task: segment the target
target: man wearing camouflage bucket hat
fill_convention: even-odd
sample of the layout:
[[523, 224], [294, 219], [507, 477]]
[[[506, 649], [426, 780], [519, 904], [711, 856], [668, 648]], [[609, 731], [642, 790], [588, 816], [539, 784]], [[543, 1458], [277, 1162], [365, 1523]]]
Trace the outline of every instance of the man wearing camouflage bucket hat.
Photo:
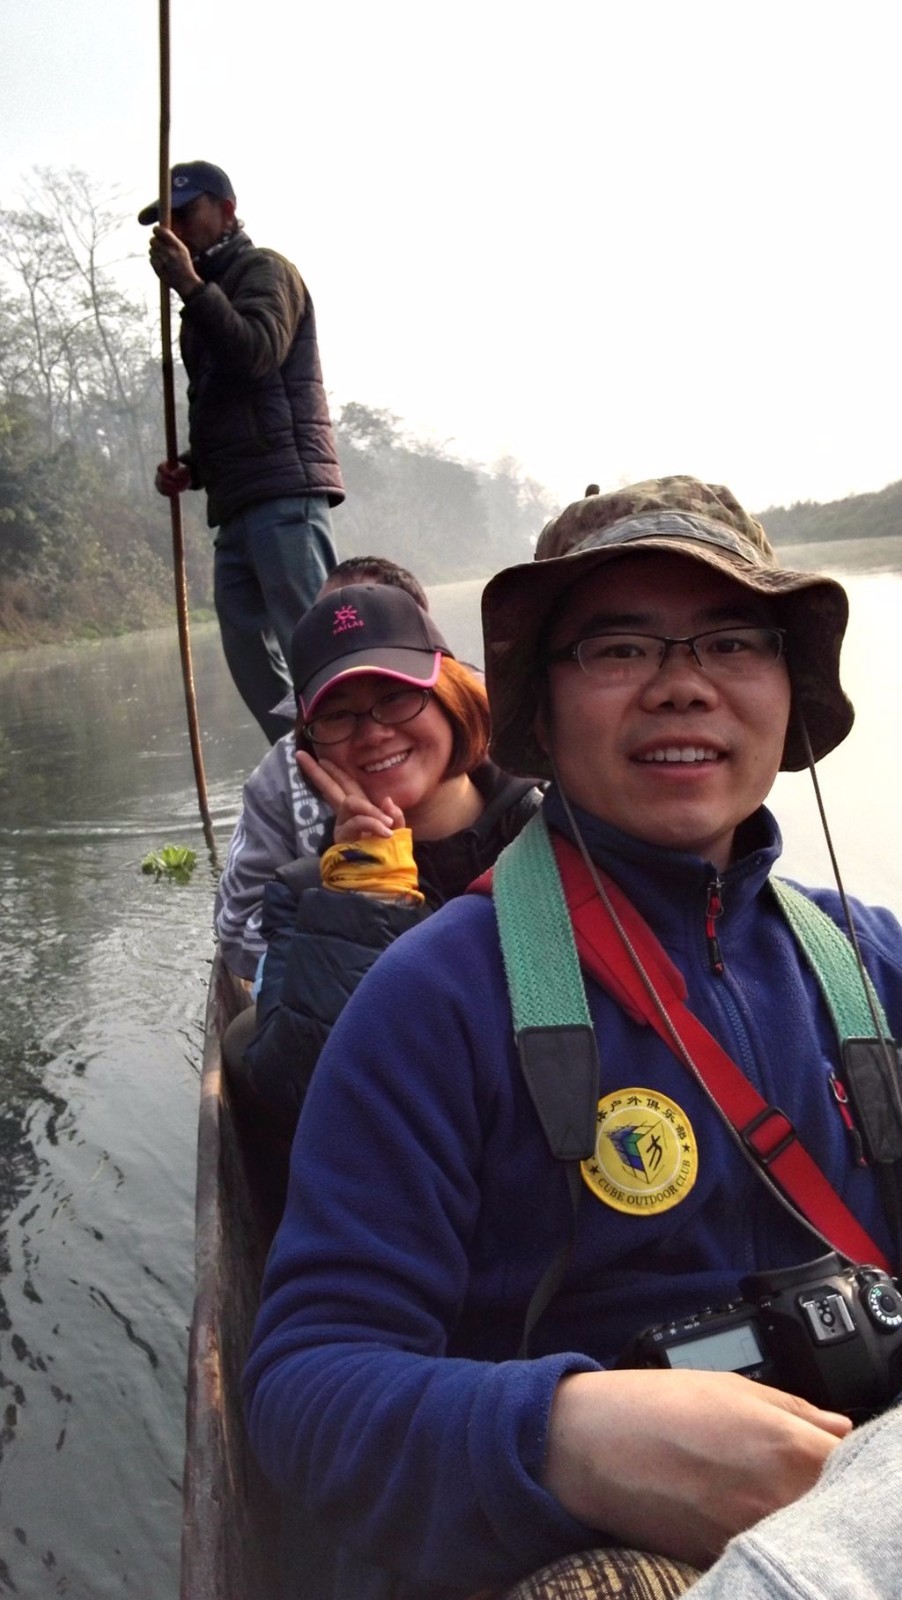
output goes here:
[[[270, 1258], [247, 1376], [249, 1431], [267, 1474], [340, 1540], [338, 1593], [388, 1600], [458, 1600], [519, 1585], [516, 1600], [678, 1595], [738, 1532], [808, 1491], [850, 1427], [847, 1396], [792, 1378], [753, 1341], [736, 1354], [734, 1304], [746, 1274], [785, 1270], [794, 1283], [831, 1244], [849, 1260], [896, 1268], [900, 1246], [873, 1167], [862, 1164], [842, 1080], [850, 1061], [831, 1019], [863, 993], [837, 892], [782, 889], [771, 876], [780, 854], [779, 828], [764, 803], [778, 771], [811, 765], [849, 734], [853, 714], [838, 677], [847, 598], [834, 579], [782, 568], [761, 527], [726, 490], [683, 475], [583, 498], [543, 530], [534, 562], [500, 572], [485, 588], [483, 615], [495, 758], [509, 771], [551, 779], [541, 812], [496, 865], [492, 891], [465, 896], [395, 944], [362, 982], [322, 1056], [294, 1145], [291, 1196]], [[902, 1036], [902, 929], [889, 913], [852, 903], [857, 938], [877, 1009], [861, 1033]], [[629, 1577], [628, 1547], [649, 1553]], [[708, 1307], [724, 1341], [707, 1343]]]
[[[789, 658], [796, 712], [801, 710], [816, 760], [842, 741], [852, 727], [853, 711], [839, 684], [839, 653], [848, 613], [847, 597], [839, 583], [819, 575], [789, 571], [780, 567], [761, 524], [742, 509], [729, 490], [682, 475], [642, 483], [609, 494], [589, 496], [567, 507], [542, 530], [533, 562], [500, 572], [487, 587], [484, 599], [487, 677], [493, 706], [494, 746], [499, 760], [514, 759], [518, 771], [526, 764], [533, 774], [549, 775], [549, 763], [535, 736], [536, 691], [547, 666], [537, 646], [557, 597], [589, 573], [629, 553], [668, 552], [688, 557], [734, 580], [773, 607], [773, 621], [786, 621], [793, 637]], [[780, 767], [795, 771], [808, 764], [805, 733], [795, 715]]]

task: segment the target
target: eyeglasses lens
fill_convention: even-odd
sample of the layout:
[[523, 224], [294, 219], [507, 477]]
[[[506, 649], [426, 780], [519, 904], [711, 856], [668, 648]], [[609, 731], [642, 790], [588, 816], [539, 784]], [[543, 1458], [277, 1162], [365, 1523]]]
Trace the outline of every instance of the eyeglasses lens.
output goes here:
[[782, 630], [749, 626], [714, 630], [683, 639], [637, 634], [604, 634], [581, 640], [576, 647], [576, 656], [583, 671], [593, 678], [613, 684], [642, 681], [655, 675], [671, 651], [681, 648], [687, 651], [706, 674], [715, 679], [752, 679], [771, 669], [784, 651]]
[[360, 722], [369, 717], [380, 725], [394, 725], [413, 720], [425, 707], [430, 695], [430, 690], [403, 690], [385, 695], [366, 710], [359, 712], [336, 712], [320, 715], [305, 725], [304, 732], [315, 744], [332, 744], [339, 743], [353, 736]]

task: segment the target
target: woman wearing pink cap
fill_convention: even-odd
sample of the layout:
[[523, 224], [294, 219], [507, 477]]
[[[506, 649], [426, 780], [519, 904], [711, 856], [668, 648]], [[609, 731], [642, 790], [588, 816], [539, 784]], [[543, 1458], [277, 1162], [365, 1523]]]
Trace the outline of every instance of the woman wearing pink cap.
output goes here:
[[512, 779], [488, 760], [489, 716], [485, 687], [473, 671], [456, 661], [433, 620], [405, 591], [378, 585], [353, 585], [331, 592], [305, 614], [292, 635], [291, 666], [298, 707], [296, 732], [300, 770], [335, 811], [321, 858], [303, 858], [280, 870], [265, 891], [262, 927], [268, 944], [257, 1008], [257, 1030], [232, 1077], [238, 1092], [268, 1125], [289, 1140], [314, 1067], [335, 1019], [381, 950], [484, 872], [530, 817], [542, 798], [529, 779]]

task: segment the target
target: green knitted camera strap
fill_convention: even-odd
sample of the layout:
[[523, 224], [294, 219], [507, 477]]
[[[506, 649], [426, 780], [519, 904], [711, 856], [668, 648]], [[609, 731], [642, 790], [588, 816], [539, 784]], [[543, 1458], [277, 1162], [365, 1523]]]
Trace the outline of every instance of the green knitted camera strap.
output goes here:
[[572, 1252], [583, 1190], [580, 1165], [594, 1150], [596, 1113], [600, 1090], [597, 1048], [569, 912], [543, 814], [540, 810], [496, 860], [492, 876], [492, 891], [520, 1061], [527, 1086], [552, 1155], [564, 1164], [572, 1215], [571, 1231], [537, 1282], [525, 1314], [518, 1357], [527, 1358], [533, 1328], [562, 1283]]
[[[572, 925], [544, 816], [540, 810], [497, 860], [493, 876], [493, 894], [516, 1033], [527, 1028], [591, 1023]], [[851, 940], [809, 897], [779, 878], [769, 880], [778, 905], [818, 981], [839, 1040], [874, 1035], [874, 1023]], [[886, 1017], [870, 979], [865, 977], [883, 1037], [890, 1037]]]
[[896, 1246], [897, 1260], [902, 1260], [902, 1091], [898, 1066], [898, 1052], [878, 996], [853, 947], [852, 940], [805, 895], [781, 880], [771, 879], [771, 886], [779, 905], [815, 975], [839, 1039], [842, 1059], [841, 1079], [831, 1073], [829, 1082], [852, 1140], [855, 1163], [869, 1165], [874, 1172]]
[[592, 1027], [569, 911], [543, 813], [540, 809], [516, 838], [499, 856], [493, 870], [492, 889], [516, 1034], [527, 1028], [577, 1024]]
[[[826, 913], [803, 893], [781, 879], [771, 878], [770, 885], [782, 912], [817, 979], [840, 1043], [848, 1039], [874, 1037], [874, 1015], [879, 1022], [881, 1037], [889, 1039], [890, 1034], [883, 1008], [869, 977], [859, 967], [851, 940]], [[870, 996], [874, 1010], [868, 1004], [867, 992]]]

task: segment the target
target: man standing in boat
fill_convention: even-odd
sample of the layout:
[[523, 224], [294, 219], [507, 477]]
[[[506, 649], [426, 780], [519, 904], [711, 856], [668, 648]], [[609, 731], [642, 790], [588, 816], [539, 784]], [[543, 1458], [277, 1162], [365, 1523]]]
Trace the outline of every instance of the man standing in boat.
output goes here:
[[336, 563], [329, 510], [345, 496], [321, 370], [312, 300], [296, 266], [274, 251], [255, 247], [236, 214], [236, 197], [230, 179], [219, 166], [200, 160], [175, 165], [171, 173], [171, 230], [159, 224], [159, 201], [138, 213], [141, 225], [155, 224], [149, 250], [152, 268], [182, 299], [180, 349], [188, 377], [189, 448], [181, 461], [158, 466], [155, 487], [169, 497], [190, 487], [206, 489], [209, 525], [215, 529], [214, 595], [225, 655], [238, 691], [272, 744], [287, 730], [273, 709], [292, 687], [286, 663], [292, 630]]
[[[367, 1600], [464, 1600], [479, 1593], [539, 1597], [680, 1593], [735, 1535], [807, 1492], [850, 1428], [848, 1390], [807, 1384], [756, 1343], [754, 1318], [728, 1314], [746, 1274], [783, 1271], [796, 1287], [815, 1284], [799, 1336], [829, 1341], [842, 1295], [822, 1258], [829, 1242], [849, 1260], [897, 1267], [899, 1215], [875, 1171], [884, 1137], [898, 1135], [891, 1082], [865, 1165], [866, 1116], [853, 1123], [837, 1080], [874, 1064], [902, 1033], [902, 929], [891, 913], [851, 903], [871, 991], [855, 968], [840, 894], [778, 885], [779, 827], [764, 803], [779, 770], [805, 769], [845, 739], [854, 717], [838, 676], [848, 600], [834, 579], [781, 568], [762, 529], [726, 489], [677, 476], [578, 501], [543, 531], [535, 562], [498, 573], [484, 592], [485, 657], [495, 757], [508, 771], [552, 780], [540, 814], [496, 863], [492, 892], [463, 896], [382, 954], [343, 1012], [319, 1061], [294, 1142], [289, 1200], [269, 1260], [245, 1384], [250, 1438], [265, 1470], [287, 1498], [340, 1545], [335, 1595]], [[898, 1389], [902, 1299], [883, 1278], [885, 1331], [871, 1341], [887, 1361], [878, 1409]], [[603, 1576], [610, 1546], [651, 1552], [636, 1587]], [[528, 1575], [592, 1549], [580, 1572], [533, 1582]], [[689, 1348], [664, 1360], [648, 1329]], [[857, 1049], [843, 1013], [858, 1001]], [[706, 1310], [724, 1311], [709, 1342]]]

